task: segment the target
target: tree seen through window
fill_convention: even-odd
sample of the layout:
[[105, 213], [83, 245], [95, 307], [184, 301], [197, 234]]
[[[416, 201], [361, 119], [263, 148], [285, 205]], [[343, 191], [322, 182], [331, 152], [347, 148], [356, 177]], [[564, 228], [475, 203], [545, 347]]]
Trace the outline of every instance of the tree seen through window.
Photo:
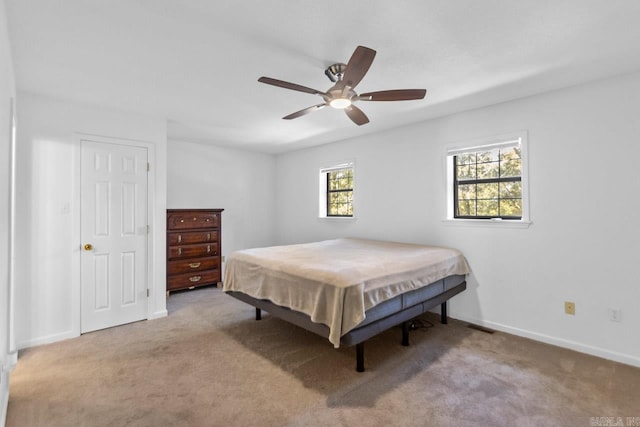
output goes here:
[[349, 217], [353, 216], [353, 168], [345, 168], [326, 172], [327, 176], [327, 216], [338, 216]]

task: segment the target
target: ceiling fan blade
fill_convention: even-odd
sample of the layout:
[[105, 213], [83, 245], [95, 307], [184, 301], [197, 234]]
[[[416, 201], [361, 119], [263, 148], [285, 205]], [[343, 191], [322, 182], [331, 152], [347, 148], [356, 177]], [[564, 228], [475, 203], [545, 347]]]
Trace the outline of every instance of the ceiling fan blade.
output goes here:
[[326, 107], [327, 105], [325, 102], [324, 104], [320, 104], [312, 106], [285, 116], [285, 117], [282, 118], [286, 120], [294, 119]]
[[355, 50], [348, 62], [346, 67], [340, 84], [343, 86], [349, 86], [353, 88], [362, 80], [370, 67], [376, 55], [376, 51], [363, 46], [358, 46]]
[[392, 90], [372, 92], [361, 94], [359, 95], [358, 100], [367, 101], [393, 101], [412, 100], [423, 99], [426, 94], [426, 89], [403, 89], [399, 90]]
[[344, 109], [344, 110], [347, 115], [353, 122], [359, 126], [363, 125], [369, 122], [369, 120], [365, 113], [357, 107], [352, 105]]
[[325, 93], [315, 89], [292, 83], [280, 80], [267, 77], [260, 77], [258, 80], [259, 82], [276, 86], [292, 90], [313, 94], [323, 95]]

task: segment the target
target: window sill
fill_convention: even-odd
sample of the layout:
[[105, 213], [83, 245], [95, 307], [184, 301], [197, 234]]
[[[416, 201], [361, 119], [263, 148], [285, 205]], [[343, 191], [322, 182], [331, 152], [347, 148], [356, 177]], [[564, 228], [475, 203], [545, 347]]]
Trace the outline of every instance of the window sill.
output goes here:
[[452, 226], [475, 227], [503, 228], [520, 229], [526, 229], [533, 223], [528, 220], [503, 220], [481, 219], [446, 219], [442, 221], [445, 225]]
[[326, 222], [346, 222], [355, 221], [356, 217], [355, 216], [351, 217], [341, 217], [335, 216], [337, 217], [327, 216], [319, 216], [317, 221]]

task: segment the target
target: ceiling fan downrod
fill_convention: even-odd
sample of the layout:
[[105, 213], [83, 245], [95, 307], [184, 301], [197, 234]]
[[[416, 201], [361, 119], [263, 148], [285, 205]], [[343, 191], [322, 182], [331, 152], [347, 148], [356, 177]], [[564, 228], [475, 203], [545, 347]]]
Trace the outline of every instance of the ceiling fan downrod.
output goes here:
[[335, 83], [342, 80], [347, 65], [343, 63], [337, 63], [330, 66], [325, 70], [325, 74], [331, 81]]

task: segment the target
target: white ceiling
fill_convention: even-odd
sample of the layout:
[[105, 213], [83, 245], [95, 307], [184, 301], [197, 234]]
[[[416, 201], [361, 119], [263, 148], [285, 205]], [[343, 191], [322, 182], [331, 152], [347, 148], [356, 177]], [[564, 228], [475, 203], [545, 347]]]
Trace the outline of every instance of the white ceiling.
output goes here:
[[[640, 70], [640, 0], [324, 0], [180, 0], [6, 0], [18, 89], [77, 102], [167, 118], [169, 139], [219, 144], [274, 153], [325, 143], [605, 77]], [[420, 101], [359, 103], [372, 122], [358, 128], [340, 111], [328, 108], [291, 121], [280, 120], [284, 115], [321, 102], [321, 97], [257, 83], [262, 75], [326, 91], [332, 84], [323, 73], [327, 65], [347, 61], [358, 44], [377, 50], [375, 62], [356, 90], [360, 93], [387, 89], [428, 88], [426, 99]]]

